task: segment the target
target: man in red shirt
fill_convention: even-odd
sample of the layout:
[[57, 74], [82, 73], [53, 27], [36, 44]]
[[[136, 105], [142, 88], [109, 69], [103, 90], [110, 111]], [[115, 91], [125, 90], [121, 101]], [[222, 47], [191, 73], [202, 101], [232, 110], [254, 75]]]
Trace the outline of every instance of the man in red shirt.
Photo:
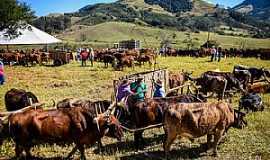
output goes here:
[[87, 49], [84, 49], [82, 50], [80, 56], [81, 54], [82, 67], [85, 66], [86, 66], [86, 62], [89, 56], [89, 53], [85, 50]]

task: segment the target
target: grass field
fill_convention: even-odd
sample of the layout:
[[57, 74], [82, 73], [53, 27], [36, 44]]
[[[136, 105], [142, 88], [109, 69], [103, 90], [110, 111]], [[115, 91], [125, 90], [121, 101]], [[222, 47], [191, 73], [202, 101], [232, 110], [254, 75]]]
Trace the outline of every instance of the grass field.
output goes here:
[[[170, 39], [173, 43], [173, 47], [178, 48], [186, 49], [187, 45], [183, 42], [187, 37], [187, 32], [181, 32], [151, 27], [136, 25], [131, 23], [119, 22], [108, 22], [100, 24], [93, 26], [80, 26], [74, 25], [69, 31], [57, 36], [66, 42], [71, 44], [90, 45], [95, 47], [112, 47], [114, 43], [124, 40], [134, 39], [141, 40], [143, 47], [160, 47], [160, 42], [164, 39]], [[242, 45], [247, 48], [270, 48], [270, 39], [264, 39], [246, 38], [234, 36], [225, 36], [219, 35], [215, 33], [210, 33], [210, 39], [215, 40], [220, 43], [221, 47], [228, 48], [241, 48]], [[191, 33], [191, 37], [192, 37], [195, 49], [197, 48], [207, 41], [207, 32], [201, 32], [199, 33]], [[84, 41], [82, 41], [82, 36], [83, 38]]]
[[[56, 101], [69, 97], [79, 97], [89, 98], [93, 100], [102, 99], [110, 99], [112, 92], [112, 80], [124, 75], [131, 73], [153, 69], [146, 65], [143, 67], [135, 67], [135, 70], [127, 69], [123, 72], [113, 71], [112, 68], [105, 69], [101, 63], [96, 63], [94, 67], [80, 67], [79, 63], [74, 62], [70, 64], [55, 68], [51, 67], [37, 66], [28, 68], [19, 66], [10, 67], [6, 67], [5, 71], [7, 78], [7, 82], [4, 86], [0, 86], [0, 111], [4, 111], [4, 95], [10, 88], [21, 88], [31, 91], [37, 95], [41, 101], [46, 102], [47, 107], [52, 104], [52, 99]], [[247, 116], [248, 125], [244, 130], [231, 129], [228, 133], [226, 143], [219, 145], [220, 159], [252, 159], [260, 158], [266, 160], [270, 159], [270, 94], [266, 94], [262, 97], [267, 107], [264, 112], [252, 113]], [[105, 145], [105, 151], [103, 155], [97, 153], [96, 147], [92, 147], [86, 150], [87, 159], [162, 159], [162, 142], [163, 128], [146, 131], [144, 135], [147, 139], [147, 145], [145, 150], [136, 151], [133, 142], [133, 137], [130, 133], [125, 134], [124, 142], [118, 143], [114, 139], [106, 138], [102, 140]], [[203, 72], [209, 70], [213, 70], [218, 68], [222, 71], [232, 71], [234, 64], [241, 64], [250, 66], [265, 67], [270, 68], [270, 61], [264, 61], [251, 58], [247, 59], [235, 58], [230, 58], [219, 62], [210, 63], [207, 58], [175, 57], [170, 57], [164, 58], [162, 57], [157, 59], [159, 68], [167, 67], [171, 71], [179, 71], [183, 69], [190, 71], [194, 71], [194, 76], [198, 76]], [[206, 153], [200, 153], [199, 144], [206, 142], [206, 137], [202, 137], [193, 143], [183, 140], [174, 143], [171, 154], [171, 159], [217, 159]], [[33, 148], [32, 153], [36, 156], [46, 159], [50, 157], [57, 157], [54, 159], [65, 156], [72, 150], [69, 146], [64, 147], [43, 145]], [[14, 143], [7, 141], [0, 148], [0, 157], [10, 158], [14, 156]], [[240, 95], [236, 95], [233, 101], [236, 107]], [[74, 157], [79, 158], [78, 154]]]

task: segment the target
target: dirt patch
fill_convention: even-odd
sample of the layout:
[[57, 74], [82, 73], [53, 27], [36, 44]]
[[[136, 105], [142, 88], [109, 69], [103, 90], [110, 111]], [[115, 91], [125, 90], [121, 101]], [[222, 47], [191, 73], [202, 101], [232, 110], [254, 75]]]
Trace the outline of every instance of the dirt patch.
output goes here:
[[44, 87], [47, 88], [61, 88], [68, 87], [72, 87], [72, 83], [71, 85], [70, 83], [65, 81], [60, 81], [62, 82], [52, 82], [46, 86]]

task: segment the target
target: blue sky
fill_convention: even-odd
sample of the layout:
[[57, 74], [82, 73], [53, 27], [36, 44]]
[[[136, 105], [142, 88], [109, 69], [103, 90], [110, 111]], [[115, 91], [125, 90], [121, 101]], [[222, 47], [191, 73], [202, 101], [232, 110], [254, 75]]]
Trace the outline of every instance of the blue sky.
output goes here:
[[[115, 0], [20, 0], [18, 1], [25, 2], [30, 5], [35, 12], [37, 16], [42, 16], [46, 15], [50, 13], [59, 13], [72, 12], [76, 11], [81, 8], [85, 6], [85, 5], [99, 3], [107, 3], [117, 1]], [[221, 4], [225, 6], [233, 6], [240, 3], [240, 0], [205, 0], [216, 4], [217, 3]]]

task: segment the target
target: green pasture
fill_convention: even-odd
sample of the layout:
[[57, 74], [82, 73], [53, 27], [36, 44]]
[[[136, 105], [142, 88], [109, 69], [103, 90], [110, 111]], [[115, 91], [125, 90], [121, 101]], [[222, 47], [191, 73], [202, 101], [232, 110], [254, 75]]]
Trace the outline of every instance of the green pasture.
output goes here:
[[[165, 39], [170, 40], [173, 47], [178, 48], [187, 49], [187, 43], [184, 43], [185, 40], [189, 40], [187, 34], [191, 34], [192, 44], [195, 46], [192, 48], [197, 48], [207, 41], [208, 36], [208, 32], [193, 33], [183, 32], [171, 30], [165, 29], [167, 28], [162, 29], [153, 27], [137, 25], [136, 24], [121, 22], [108, 22], [92, 26], [81, 26], [75, 25], [57, 37], [63, 39], [67, 43], [71, 44], [84, 45], [90, 45], [94, 47], [112, 47], [114, 43], [124, 40], [134, 39], [141, 40], [142, 46], [146, 48], [153, 47], [160, 47], [160, 42]], [[219, 43], [221, 47], [226, 48], [270, 48], [270, 40], [268, 39], [242, 38], [244, 37], [230, 36], [220, 35], [216, 33], [210, 33], [210, 39], [215, 40]]]
[[[5, 72], [7, 81], [5, 85], [0, 87], [0, 111], [5, 111], [4, 98], [5, 93], [12, 88], [21, 88], [35, 93], [42, 102], [45, 102], [48, 108], [53, 104], [52, 100], [58, 101], [69, 97], [84, 98], [88, 98], [92, 100], [105, 99], [110, 99], [113, 92], [113, 79], [116, 79], [127, 74], [154, 69], [147, 64], [141, 67], [136, 66], [134, 70], [129, 68], [122, 71], [115, 71], [111, 68], [106, 69], [102, 63], [95, 63], [93, 67], [80, 67], [80, 62], [73, 62], [59, 67], [48, 67], [36, 65], [32, 67], [12, 66], [13, 67], [5, 66]], [[186, 140], [182, 140], [176, 141], [172, 147], [171, 159], [238, 159], [249, 159], [251, 160], [259, 158], [266, 160], [270, 159], [270, 93], [262, 95], [266, 108], [264, 112], [251, 113], [247, 115], [248, 126], [242, 130], [233, 129], [229, 130], [226, 141], [219, 146], [220, 158], [211, 157], [210, 153], [201, 153], [198, 148], [200, 143], [206, 142], [206, 137], [199, 138], [193, 143]], [[162, 159], [162, 146], [163, 128], [145, 131], [144, 135], [147, 141], [147, 144], [144, 150], [136, 151], [133, 142], [133, 136], [129, 133], [125, 134], [124, 142], [118, 143], [114, 139], [106, 138], [102, 140], [105, 146], [105, 152], [99, 155], [96, 146], [88, 148], [86, 152], [88, 159], [119, 159], [123, 160], [128, 159]], [[209, 58], [173, 57], [159, 57], [157, 60], [157, 68], [168, 68], [169, 71], [177, 72], [182, 70], [193, 71], [193, 76], [198, 76], [205, 71], [218, 69], [222, 71], [232, 71], [234, 65], [239, 64], [251, 66], [270, 68], [270, 62], [252, 58], [233, 58], [223, 59], [220, 63], [216, 62], [208, 62]], [[32, 152], [34, 156], [46, 158], [67, 156], [68, 152], [70, 152], [72, 147], [68, 146], [63, 147], [55, 146], [42, 145], [33, 148]], [[14, 143], [11, 141], [5, 141], [4, 145], [0, 146], [0, 158], [10, 158], [14, 157]], [[236, 94], [233, 100], [234, 106], [237, 107], [238, 101], [240, 95]], [[75, 159], [80, 156], [76, 153]], [[107, 40], [105, 35], [103, 38]]]

